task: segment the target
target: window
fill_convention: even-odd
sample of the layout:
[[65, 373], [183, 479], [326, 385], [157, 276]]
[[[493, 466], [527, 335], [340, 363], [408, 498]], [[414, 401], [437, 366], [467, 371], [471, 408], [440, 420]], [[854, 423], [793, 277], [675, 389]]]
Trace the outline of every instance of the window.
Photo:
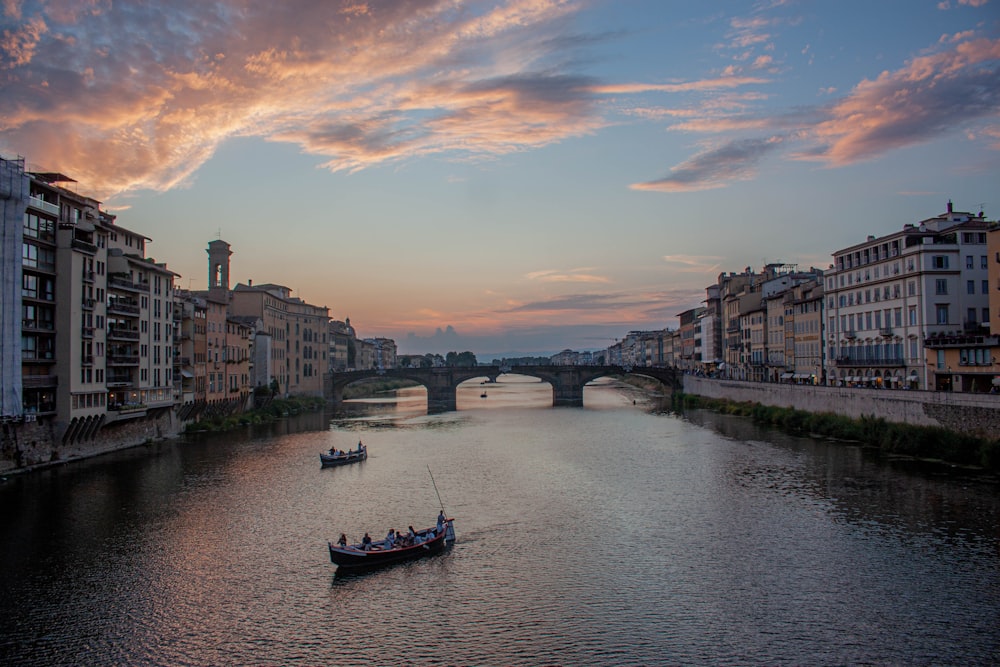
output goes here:
[[989, 291], [988, 284], [988, 280], [982, 280], [981, 287], [982, 294], [986, 295]]
[[973, 280], [968, 280], [967, 283], [967, 294], [975, 294], [975, 281]]
[[977, 314], [975, 308], [967, 308], [967, 323], [976, 323], [976, 318]]
[[932, 257], [932, 264], [933, 268], [938, 269], [948, 269], [949, 267], [948, 256], [943, 256], [940, 255]]
[[915, 326], [917, 323], [917, 310], [915, 306], [911, 306], [908, 310], [908, 320], [910, 326]]
[[947, 281], [946, 279], [937, 279], [935, 286], [935, 293], [938, 295], [944, 295], [948, 294]]
[[937, 356], [936, 365], [939, 369], [945, 367], [945, 350], [939, 349], [937, 352]]
[[967, 255], [966, 258], [966, 268], [969, 269], [973, 269], [974, 267], [974, 257], [971, 255]]
[[982, 256], [981, 257], [981, 268], [983, 269], [987, 269], [988, 267], [988, 256], [984, 255]]
[[949, 306], [946, 304], [938, 304], [936, 307], [936, 324], [949, 324], [949, 312], [948, 314]]

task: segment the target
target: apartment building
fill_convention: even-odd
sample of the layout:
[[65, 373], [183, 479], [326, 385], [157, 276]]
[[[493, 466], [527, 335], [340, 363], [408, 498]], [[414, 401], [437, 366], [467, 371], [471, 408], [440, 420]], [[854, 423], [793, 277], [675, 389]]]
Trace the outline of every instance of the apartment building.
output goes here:
[[989, 319], [987, 236], [989, 225], [982, 215], [954, 211], [950, 201], [945, 213], [914, 224], [905, 224], [902, 230], [882, 237], [868, 236], [865, 242], [833, 252], [834, 263], [826, 274], [826, 315], [825, 338], [830, 369], [828, 381], [838, 385], [884, 386], [923, 389], [939, 387], [938, 374], [926, 361], [925, 342], [930, 337], [978, 332]]
[[395, 341], [387, 338], [376, 337], [365, 340], [374, 347], [374, 356], [373, 367], [379, 369], [392, 369], [397, 367], [397, 347]]
[[[172, 295], [175, 274], [145, 254], [147, 238], [117, 224], [115, 216], [100, 209], [100, 202], [70, 190], [73, 179], [57, 172], [26, 172], [20, 160], [2, 160], [5, 241], [4, 250], [4, 413], [28, 421], [49, 421], [56, 438], [64, 444], [92, 439], [115, 423], [136, 420], [174, 405]], [[16, 355], [20, 367], [15, 372], [11, 363]]]
[[678, 329], [680, 336], [680, 349], [675, 351], [675, 362], [680, 369], [687, 370], [695, 370], [701, 367], [702, 359], [702, 326], [705, 307], [700, 306], [678, 313], [679, 325]]
[[323, 396], [323, 378], [327, 371], [329, 347], [328, 339], [329, 317], [328, 308], [309, 304], [292, 295], [289, 287], [273, 284], [254, 285], [250, 283], [236, 285], [231, 292], [230, 311], [233, 315], [257, 317], [262, 321], [264, 331], [271, 339], [270, 363], [272, 367], [272, 380], [277, 382], [280, 393], [290, 395], [300, 394], [318, 396]]
[[787, 355], [786, 344], [787, 325], [790, 321], [789, 309], [786, 303], [789, 293], [789, 289], [764, 298], [762, 304], [765, 314], [765, 363], [766, 367], [765, 376], [768, 381], [786, 380], [791, 379], [792, 372], [787, 369], [795, 361]]
[[[932, 334], [924, 340], [927, 364], [933, 379], [932, 389], [948, 391], [973, 392], [1000, 392], [1000, 317], [1000, 227], [993, 223], [986, 234], [986, 252], [987, 274], [986, 282], [981, 287], [988, 295], [988, 307], [977, 327], [971, 323], [973, 311], [967, 311], [963, 331]], [[976, 289], [975, 279], [965, 279], [966, 292]], [[977, 255], [969, 253], [965, 257], [966, 264], [976, 263]]]
[[786, 371], [791, 373], [790, 380], [797, 383], [820, 384], [824, 382], [825, 364], [822, 332], [823, 322], [823, 279], [821, 273], [816, 276], [794, 285], [784, 293], [785, 324]]
[[350, 317], [343, 321], [331, 320], [329, 324], [329, 353], [328, 358], [330, 369], [337, 371], [344, 371], [356, 367], [356, 333], [350, 322]]

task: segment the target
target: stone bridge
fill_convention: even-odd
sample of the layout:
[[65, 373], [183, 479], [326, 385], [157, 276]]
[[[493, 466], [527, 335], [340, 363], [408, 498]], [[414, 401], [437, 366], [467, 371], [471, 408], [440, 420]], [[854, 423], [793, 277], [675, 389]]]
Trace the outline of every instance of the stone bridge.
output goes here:
[[672, 368], [570, 365], [545, 365], [504, 368], [495, 366], [418, 368], [376, 369], [329, 373], [325, 388], [325, 397], [336, 404], [342, 401], [344, 388], [354, 382], [368, 378], [405, 379], [418, 383], [427, 389], [428, 413], [437, 413], [456, 410], [457, 385], [471, 379], [485, 377], [494, 382], [504, 372], [536, 377], [552, 385], [553, 406], [583, 406], [583, 391], [586, 384], [601, 377], [634, 374], [657, 379], [674, 391], [682, 390], [682, 378], [679, 372]]

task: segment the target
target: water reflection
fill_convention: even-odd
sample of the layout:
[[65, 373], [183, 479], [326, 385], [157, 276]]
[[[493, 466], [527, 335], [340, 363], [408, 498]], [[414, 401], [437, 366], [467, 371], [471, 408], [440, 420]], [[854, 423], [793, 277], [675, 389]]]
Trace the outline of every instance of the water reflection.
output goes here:
[[[0, 663], [23, 665], [94, 664], [356, 664], [362, 662], [417, 664], [991, 664], [1000, 657], [1000, 498], [994, 485], [895, 468], [859, 448], [775, 433], [738, 418], [699, 412], [673, 417], [609, 382], [585, 389], [584, 408], [551, 408], [551, 386], [511, 376], [480, 397], [482, 386], [472, 381], [459, 388], [459, 411], [428, 416], [422, 388], [403, 390], [397, 399], [351, 401], [332, 415], [300, 415], [278, 425], [155, 445], [8, 480], [0, 486], [0, 586]], [[431, 468], [448, 513], [456, 517], [457, 544], [444, 554], [359, 575], [336, 576], [329, 561], [326, 540], [433, 523], [440, 504], [426, 469]], [[370, 448], [363, 464], [321, 469], [318, 452], [355, 446], [359, 438]]]

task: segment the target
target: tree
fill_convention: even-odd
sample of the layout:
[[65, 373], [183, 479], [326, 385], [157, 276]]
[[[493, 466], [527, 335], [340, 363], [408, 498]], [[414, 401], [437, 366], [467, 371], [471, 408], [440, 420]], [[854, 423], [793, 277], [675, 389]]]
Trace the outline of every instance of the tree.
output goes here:
[[448, 352], [445, 359], [446, 366], [463, 367], [476, 367], [478, 364], [476, 357], [471, 351], [466, 351], [460, 353], [452, 352]]

